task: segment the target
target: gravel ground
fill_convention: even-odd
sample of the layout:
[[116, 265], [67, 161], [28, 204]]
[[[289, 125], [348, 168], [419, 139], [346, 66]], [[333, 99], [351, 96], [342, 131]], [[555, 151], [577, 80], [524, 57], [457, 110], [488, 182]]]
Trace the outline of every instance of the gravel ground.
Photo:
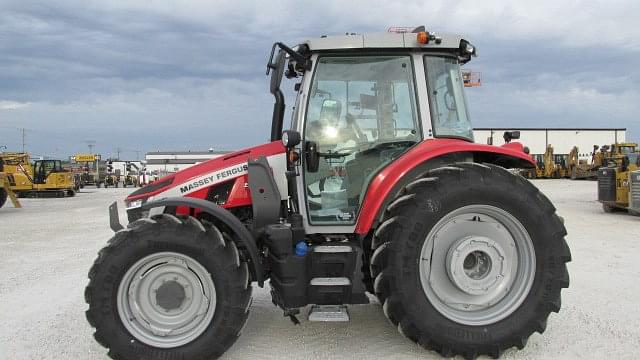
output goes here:
[[[0, 211], [0, 359], [107, 359], [106, 351], [92, 339], [92, 330], [84, 318], [83, 290], [87, 282], [86, 274], [98, 251], [111, 235], [108, 225], [107, 207], [110, 202], [123, 199], [131, 189], [87, 189], [73, 198], [57, 199], [22, 199], [24, 209], [14, 209], [9, 204]], [[523, 351], [509, 350], [503, 355], [503, 359], [589, 358], [635, 359], [640, 353], [640, 302], [640, 261], [640, 218], [622, 214], [605, 214], [596, 200], [596, 182], [560, 180], [535, 181], [538, 187], [549, 196], [565, 219], [573, 261], [569, 265], [572, 286], [563, 292], [563, 307], [560, 313], [551, 315], [545, 335], [534, 334]], [[440, 359], [436, 353], [426, 351], [402, 337], [383, 315], [379, 303], [350, 307], [351, 323], [309, 323], [304, 320], [301, 326], [294, 326], [271, 302], [268, 289], [254, 288], [254, 302], [249, 320], [240, 339], [225, 355], [225, 359], [259, 358], [264, 359], [328, 359], [339, 358]]]

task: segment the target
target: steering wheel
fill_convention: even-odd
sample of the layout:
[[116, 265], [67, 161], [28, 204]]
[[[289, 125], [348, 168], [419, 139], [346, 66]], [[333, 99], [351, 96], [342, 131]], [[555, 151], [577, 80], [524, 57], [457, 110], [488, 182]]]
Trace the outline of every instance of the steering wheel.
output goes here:
[[444, 100], [446, 108], [451, 111], [455, 111], [456, 109], [454, 98], [450, 91], [447, 91], [444, 95]]

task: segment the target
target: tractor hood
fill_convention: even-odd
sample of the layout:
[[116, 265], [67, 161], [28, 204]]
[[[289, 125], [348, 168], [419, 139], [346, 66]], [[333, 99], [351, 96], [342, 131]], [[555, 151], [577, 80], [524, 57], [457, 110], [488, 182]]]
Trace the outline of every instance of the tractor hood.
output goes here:
[[[266, 157], [272, 167], [281, 166], [281, 162], [286, 166], [285, 149], [281, 141], [275, 141], [267, 144], [241, 150], [203, 162], [164, 177], [135, 191], [126, 198], [125, 202], [127, 209], [138, 208], [148, 201], [162, 198], [186, 196], [206, 199], [209, 189], [216, 185], [229, 182], [240, 177], [246, 177], [248, 170], [248, 158]], [[242, 187], [246, 193], [249, 189]]]

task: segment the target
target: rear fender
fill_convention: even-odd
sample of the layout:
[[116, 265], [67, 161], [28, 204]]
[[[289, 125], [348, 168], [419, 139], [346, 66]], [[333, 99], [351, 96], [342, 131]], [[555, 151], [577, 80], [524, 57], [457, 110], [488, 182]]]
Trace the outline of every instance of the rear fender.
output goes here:
[[248, 266], [252, 267], [258, 283], [260, 287], [264, 287], [264, 276], [262, 263], [260, 259], [258, 249], [253, 237], [249, 231], [239, 219], [227, 210], [211, 202], [205, 200], [186, 197], [174, 197], [161, 199], [144, 204], [140, 209], [149, 210], [153, 208], [174, 207], [185, 207], [198, 210], [208, 214], [227, 226], [233, 233], [238, 244], [247, 250], [251, 262]]
[[361, 206], [361, 210], [356, 223], [355, 232], [361, 235], [367, 234], [376, 224], [386, 207], [409, 182], [428, 170], [449, 164], [463, 162], [491, 163], [507, 168], [530, 168], [536, 166], [531, 157], [525, 153], [522, 144], [514, 142], [500, 146], [494, 146], [472, 143], [463, 140], [447, 139], [436, 139], [425, 141], [413, 147], [401, 157], [378, 173], [369, 184]]

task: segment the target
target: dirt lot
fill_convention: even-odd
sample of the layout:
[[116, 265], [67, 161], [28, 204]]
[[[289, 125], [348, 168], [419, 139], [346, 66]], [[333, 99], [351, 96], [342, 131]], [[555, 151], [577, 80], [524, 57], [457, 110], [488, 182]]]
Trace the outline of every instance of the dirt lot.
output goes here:
[[[131, 189], [88, 189], [74, 198], [58, 199], [23, 199], [23, 209], [13, 209], [9, 204], [0, 211], [0, 359], [106, 359], [106, 351], [92, 339], [92, 330], [84, 319], [83, 291], [87, 282], [86, 274], [98, 251], [111, 235], [108, 225], [107, 207], [110, 202], [123, 199]], [[640, 351], [640, 246], [640, 218], [622, 214], [604, 214], [596, 200], [596, 182], [549, 180], [535, 182], [553, 201], [566, 222], [573, 259], [569, 266], [571, 287], [563, 292], [563, 310], [558, 314], [551, 315], [545, 335], [534, 334], [523, 351], [510, 350], [503, 355], [504, 359], [527, 359], [574, 358], [603, 359], [637, 358]], [[437, 354], [423, 350], [400, 335], [384, 316], [378, 303], [350, 307], [352, 321], [346, 324], [334, 323], [327, 324], [303, 322], [301, 326], [294, 326], [272, 303], [267, 289], [254, 288], [254, 300], [251, 314], [240, 340], [225, 354], [225, 359], [279, 359], [285, 357], [292, 359], [375, 358], [406, 359], [439, 359]]]

